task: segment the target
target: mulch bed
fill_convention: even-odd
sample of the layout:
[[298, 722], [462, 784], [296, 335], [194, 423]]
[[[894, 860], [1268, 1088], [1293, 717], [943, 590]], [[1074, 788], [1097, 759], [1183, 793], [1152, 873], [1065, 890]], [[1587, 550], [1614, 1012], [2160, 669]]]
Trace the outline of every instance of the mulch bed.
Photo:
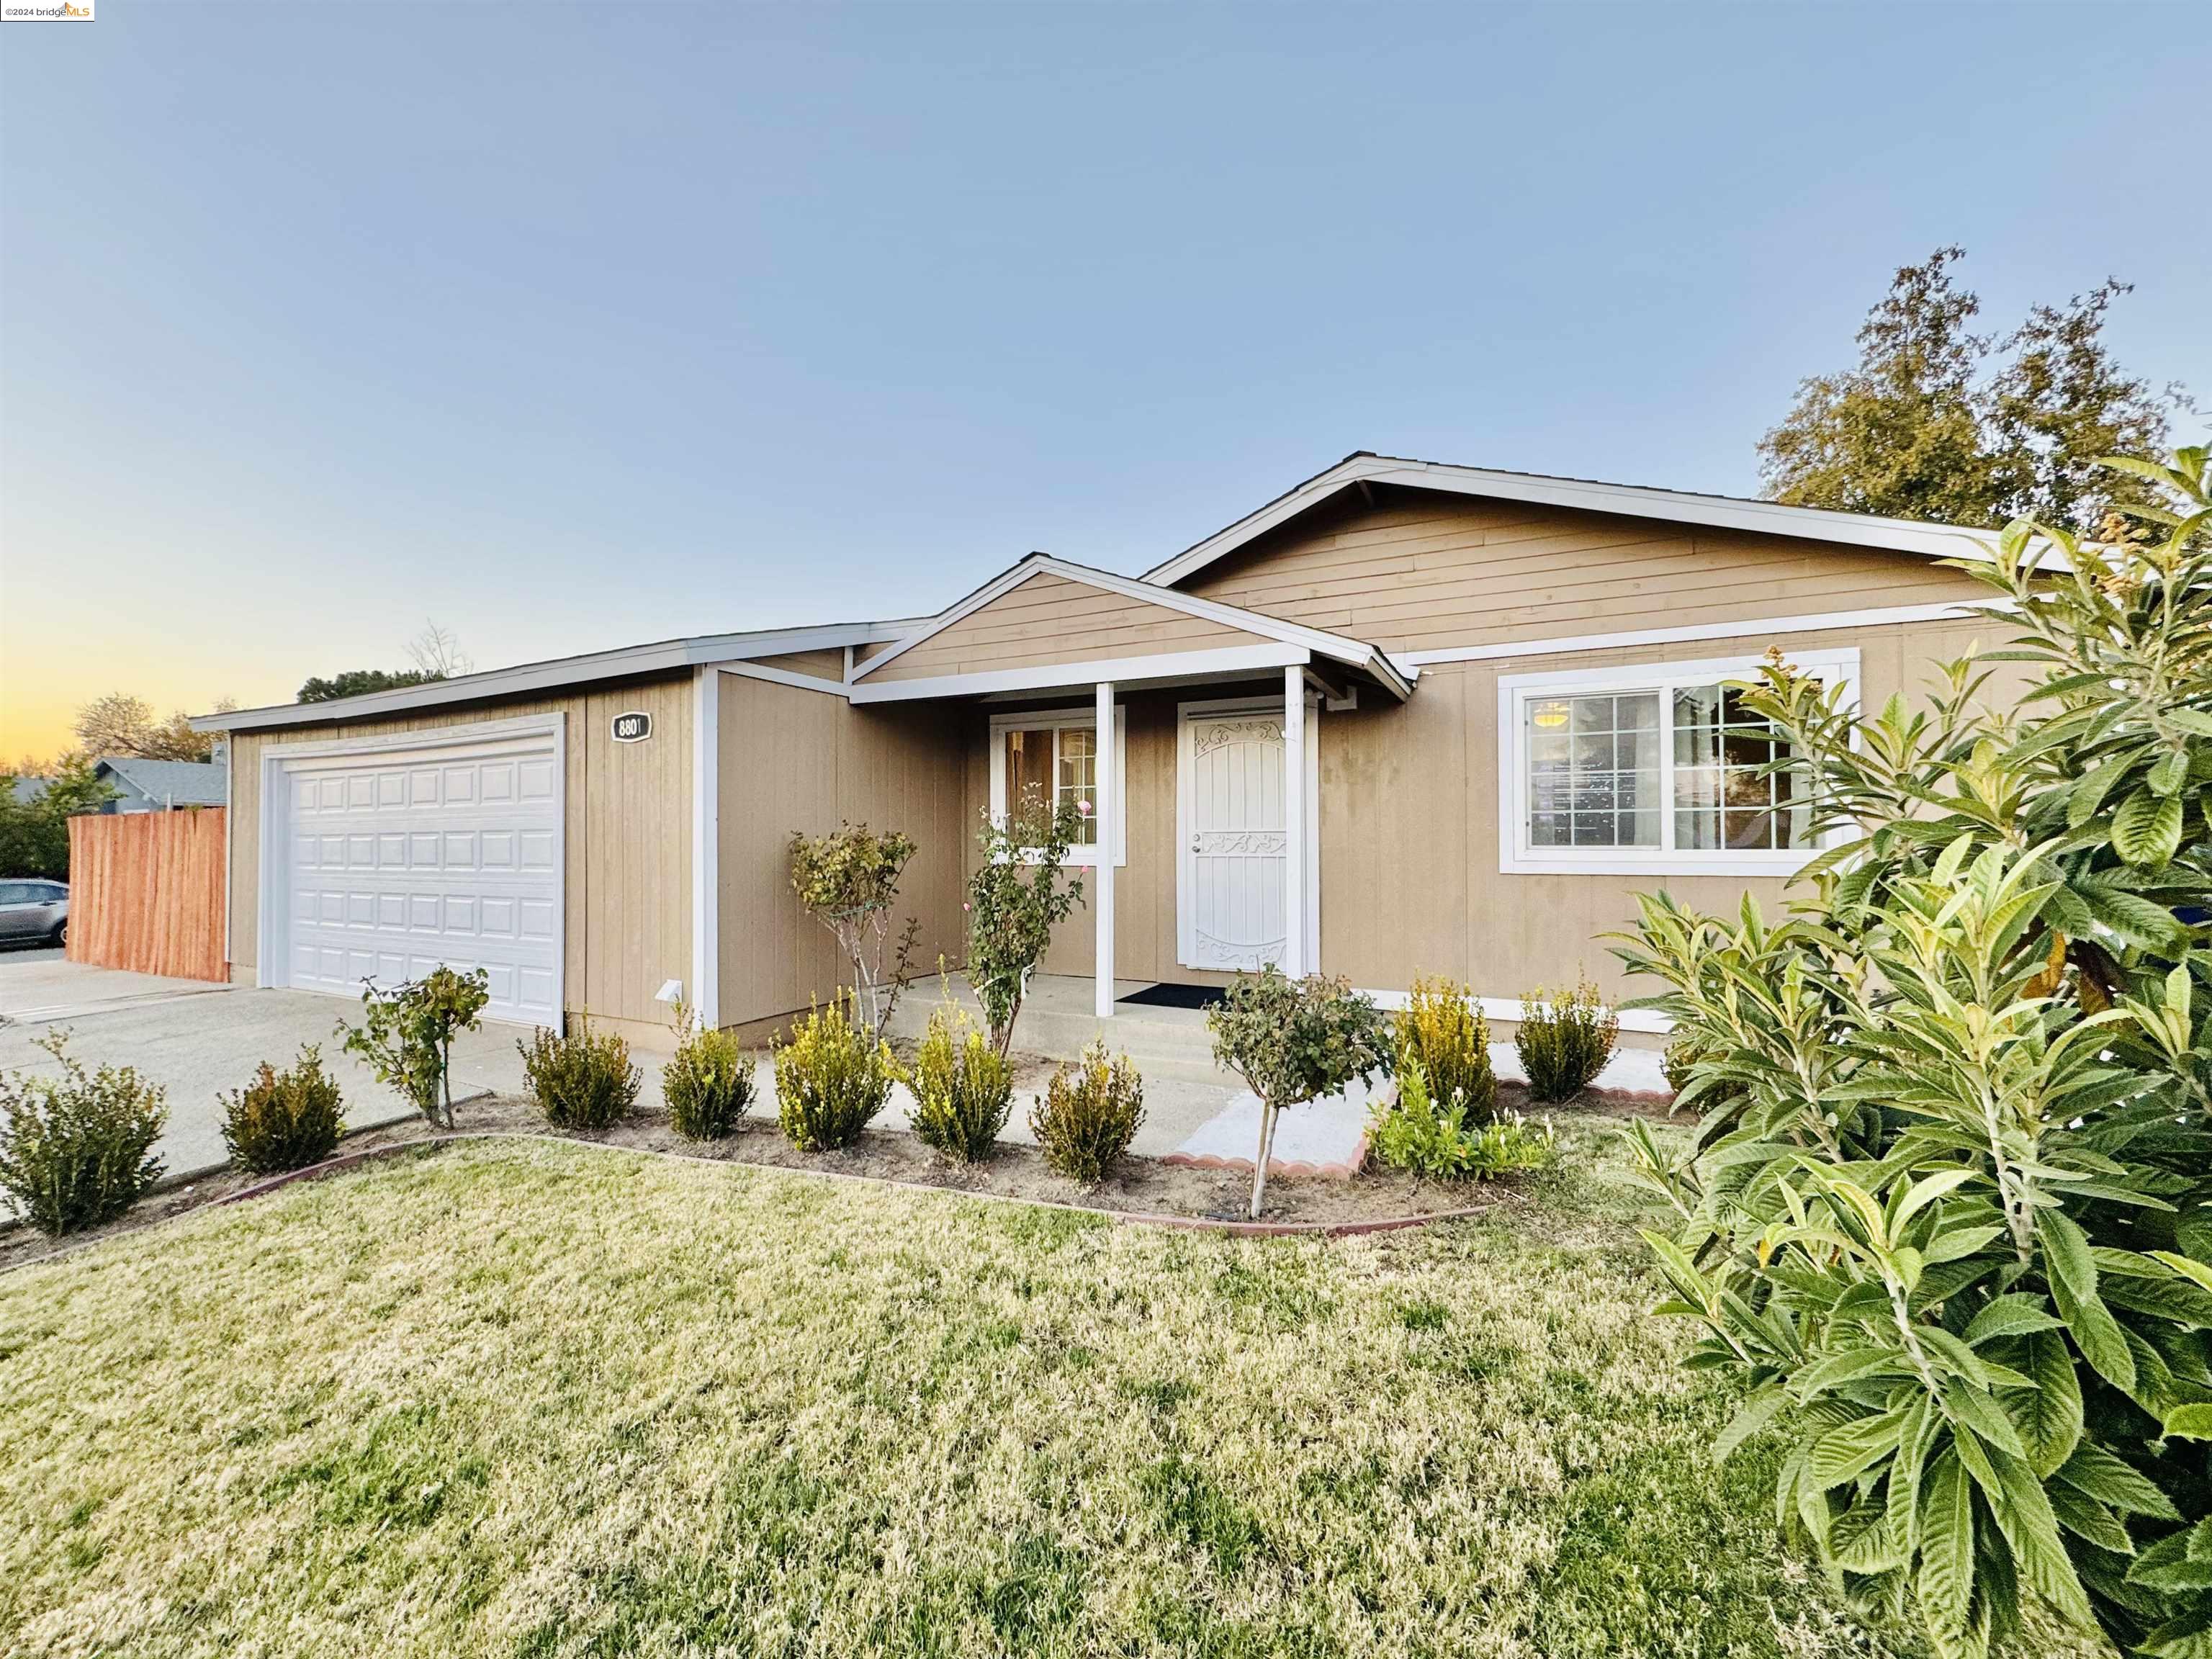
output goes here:
[[[793, 1148], [769, 1117], [750, 1116], [739, 1133], [720, 1142], [690, 1142], [674, 1133], [663, 1113], [641, 1111], [605, 1133], [586, 1133], [551, 1129], [533, 1102], [520, 1096], [493, 1096], [457, 1108], [458, 1135], [526, 1134], [720, 1162], [822, 1173], [1079, 1209], [1131, 1220], [1265, 1235], [1306, 1232], [1353, 1233], [1480, 1213], [1519, 1199], [1516, 1182], [1437, 1182], [1395, 1170], [1370, 1169], [1352, 1180], [1271, 1175], [1262, 1223], [1244, 1220], [1250, 1176], [1129, 1156], [1111, 1179], [1088, 1188], [1052, 1173], [1032, 1146], [1003, 1142], [990, 1158], [971, 1166], [946, 1164], [908, 1132], [866, 1131], [852, 1148], [809, 1154]], [[0, 1232], [0, 1273], [144, 1228], [210, 1204], [239, 1200], [289, 1181], [336, 1172], [396, 1149], [452, 1140], [416, 1118], [346, 1136], [331, 1163], [275, 1178], [226, 1170], [157, 1190], [111, 1224], [57, 1241], [21, 1224]], [[1589, 1091], [1572, 1104], [1577, 1115], [1665, 1116], [1665, 1105], [1647, 1097]], [[1499, 1106], [1540, 1117], [1517, 1085], [1500, 1085]]]

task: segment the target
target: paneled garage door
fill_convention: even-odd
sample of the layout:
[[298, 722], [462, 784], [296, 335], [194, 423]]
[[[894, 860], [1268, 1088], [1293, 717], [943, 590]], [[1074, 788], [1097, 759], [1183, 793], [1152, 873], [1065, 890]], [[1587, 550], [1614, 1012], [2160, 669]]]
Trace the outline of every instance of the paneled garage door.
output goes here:
[[561, 1003], [562, 800], [558, 732], [540, 731], [416, 750], [308, 757], [282, 763], [287, 865], [282, 953], [290, 986], [359, 997], [364, 979], [387, 984], [422, 976], [440, 964], [485, 969], [489, 990], [488, 1018], [557, 1026]]

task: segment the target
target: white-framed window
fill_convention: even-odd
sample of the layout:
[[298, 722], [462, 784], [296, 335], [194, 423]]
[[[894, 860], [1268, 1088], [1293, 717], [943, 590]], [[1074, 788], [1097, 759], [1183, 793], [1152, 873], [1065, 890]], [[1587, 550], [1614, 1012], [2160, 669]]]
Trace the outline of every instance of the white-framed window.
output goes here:
[[[1097, 721], [1095, 707], [994, 715], [990, 721], [990, 810], [994, 821], [1004, 824], [1011, 809], [1030, 789], [1051, 805], [1090, 804], [1080, 841], [1070, 848], [1064, 862], [1073, 866], [1096, 864], [1098, 813]], [[1126, 712], [1115, 709], [1115, 776], [1121, 781], [1121, 799], [1127, 799]], [[1127, 865], [1127, 808], [1116, 813], [1114, 860], [1116, 867]]]
[[[1501, 872], [1787, 874], [1818, 853], [1802, 781], [1786, 772], [1760, 775], [1771, 761], [1787, 757], [1787, 744], [1742, 705], [1742, 691], [1727, 682], [1758, 680], [1759, 657], [1509, 675], [1498, 680]], [[1856, 686], [1859, 653], [1846, 649], [1791, 654], [1790, 661], [1828, 684]]]

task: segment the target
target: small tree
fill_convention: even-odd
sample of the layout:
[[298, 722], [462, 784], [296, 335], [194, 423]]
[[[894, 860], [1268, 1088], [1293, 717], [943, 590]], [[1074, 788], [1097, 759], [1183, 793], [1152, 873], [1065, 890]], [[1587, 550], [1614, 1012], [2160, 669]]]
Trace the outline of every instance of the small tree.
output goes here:
[[442, 965], [422, 979], [385, 990], [364, 981], [362, 1025], [355, 1028], [341, 1021], [337, 1028], [346, 1050], [363, 1056], [380, 1081], [402, 1091], [432, 1125], [451, 1129], [454, 1123], [450, 1084], [450, 1049], [455, 1034], [477, 1027], [480, 1012], [489, 1000], [488, 977], [482, 969], [460, 971]]
[[1039, 793], [1031, 787], [1006, 823], [994, 822], [987, 815], [979, 838], [983, 860], [969, 883], [968, 975], [985, 1012], [994, 1046], [1002, 1057], [1008, 1052], [1030, 975], [1049, 947], [1052, 932], [1082, 898], [1081, 878], [1067, 876], [1064, 860], [1089, 814], [1089, 803], [1064, 803], [1056, 812], [1047, 809]]
[[13, 787], [15, 775], [0, 773], [0, 877], [29, 877], [66, 881], [69, 872], [69, 818], [78, 814], [99, 811], [117, 793], [94, 775], [91, 761], [81, 754], [70, 754], [60, 759], [46, 788], [30, 799], [19, 799]]
[[1344, 978], [1312, 975], [1294, 982], [1272, 964], [1258, 975], [1240, 975], [1207, 1018], [1217, 1062], [1241, 1075], [1261, 1103], [1261, 1123], [1249, 1215], [1255, 1220], [1260, 1216], [1276, 1124], [1284, 1108], [1337, 1094], [1355, 1079], [1391, 1066], [1394, 1049], [1388, 1027], [1370, 999], [1353, 992]]
[[1778, 659], [1744, 702], [1786, 736], [1820, 830], [1848, 836], [1802, 872], [1789, 918], [1771, 923], [1747, 895], [1735, 918], [1704, 916], [1655, 896], [1621, 956], [1668, 988], [1647, 1003], [1674, 1015], [1689, 1065], [1680, 1101], [1704, 1113], [1689, 1159], [1631, 1134], [1644, 1178], [1674, 1209], [1672, 1235], [1646, 1234], [1674, 1294], [1661, 1309], [1705, 1326], [1691, 1364], [1741, 1378], [1747, 1398], [1720, 1452], [1770, 1423], [1787, 1436], [1777, 1510], [1865, 1605], [1915, 1612], [1939, 1654], [1975, 1656], [2017, 1637], [2029, 1597], [2131, 1652], [2171, 1659], [2212, 1651], [2212, 496], [2203, 448], [2163, 466], [2118, 464], [2175, 503], [2109, 526], [2099, 545], [2020, 522], [1972, 571], [2010, 603], [2011, 647], [1982, 658], [2035, 663], [2042, 675], [2017, 716], [1980, 708], [1973, 662], [1954, 664], [1931, 709], [1896, 698], [1871, 716]]
[[854, 1005], [872, 1036], [879, 1036], [888, 1024], [907, 978], [912, 951], [920, 930], [920, 918], [908, 919], [887, 973], [884, 962], [891, 912], [902, 872], [918, 848], [915, 841], [896, 830], [878, 836], [866, 823], [844, 823], [828, 835], [811, 837], [795, 830], [789, 840], [790, 880], [803, 908], [830, 928], [854, 970]]

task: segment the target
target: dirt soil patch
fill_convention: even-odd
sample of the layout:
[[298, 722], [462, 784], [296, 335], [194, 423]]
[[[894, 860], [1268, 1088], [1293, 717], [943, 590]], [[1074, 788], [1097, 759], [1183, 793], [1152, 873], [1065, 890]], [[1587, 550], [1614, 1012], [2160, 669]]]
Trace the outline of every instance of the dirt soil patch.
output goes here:
[[[910, 1133], [893, 1129], [865, 1133], [854, 1146], [835, 1152], [805, 1153], [792, 1147], [769, 1118], [750, 1117], [741, 1133], [720, 1142], [694, 1143], [678, 1137], [660, 1112], [641, 1110], [624, 1124], [599, 1134], [571, 1133], [550, 1128], [532, 1101], [520, 1096], [494, 1096], [467, 1103], [456, 1112], [460, 1132], [526, 1133], [775, 1168], [823, 1171], [1011, 1199], [1075, 1206], [1107, 1213], [1171, 1217], [1198, 1221], [1242, 1222], [1249, 1187], [1249, 1175], [1188, 1167], [1134, 1156], [1126, 1158], [1114, 1178], [1088, 1188], [1050, 1172], [1035, 1147], [1009, 1141], [983, 1163], [965, 1166], [945, 1163]], [[1408, 1217], [1427, 1218], [1494, 1207], [1520, 1210], [1528, 1198], [1522, 1182], [1438, 1182], [1391, 1170], [1371, 1169], [1350, 1180], [1274, 1175], [1268, 1182], [1266, 1222], [1347, 1226]], [[21, 1224], [0, 1231], [0, 1272], [143, 1229], [210, 1203], [236, 1198], [269, 1178], [226, 1170], [157, 1190], [112, 1224], [57, 1241]], [[339, 1145], [340, 1158], [430, 1139], [435, 1133], [418, 1119], [349, 1135]], [[1663, 1108], [1642, 1097], [1591, 1095], [1574, 1103], [1575, 1116], [1663, 1115]], [[1518, 1087], [1504, 1085], [1499, 1103], [1538, 1117]], [[1031, 1068], [1039, 1085], [1051, 1067], [1040, 1061]]]

